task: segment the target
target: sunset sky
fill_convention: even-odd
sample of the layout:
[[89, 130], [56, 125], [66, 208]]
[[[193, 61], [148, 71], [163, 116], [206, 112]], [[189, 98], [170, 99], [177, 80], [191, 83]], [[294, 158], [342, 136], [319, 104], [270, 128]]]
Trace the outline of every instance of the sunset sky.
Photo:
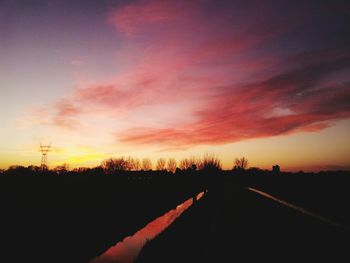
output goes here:
[[1, 0], [0, 5], [0, 169], [13, 164], [28, 165], [40, 165], [39, 145], [52, 143], [53, 149], [48, 156], [50, 168], [66, 162], [70, 167], [99, 165], [105, 158], [122, 156], [147, 157], [152, 159], [173, 157], [177, 159], [211, 153], [217, 155], [222, 161], [225, 169], [232, 168], [234, 157], [246, 156], [251, 166], [270, 169], [277, 162], [283, 170], [350, 169], [350, 1], [290, 1], [232, 0], [228, 1], [210, 0], [136, 0], [132, 1], [102, 0], [89, 1], [41, 0], [22, 1], [18, 0]]

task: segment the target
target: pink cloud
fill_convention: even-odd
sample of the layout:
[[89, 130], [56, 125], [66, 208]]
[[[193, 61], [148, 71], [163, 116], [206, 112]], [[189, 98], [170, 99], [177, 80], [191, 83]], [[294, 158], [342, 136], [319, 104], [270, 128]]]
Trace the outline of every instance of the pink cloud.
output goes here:
[[[269, 8], [263, 5], [258, 5], [247, 14], [245, 8], [228, 3], [222, 6], [218, 5], [211, 13], [203, 1], [138, 1], [115, 10], [108, 15], [108, 22], [121, 32], [120, 37], [127, 49], [123, 45], [116, 58], [128, 62], [122, 72], [118, 72], [107, 81], [84, 87], [77, 87], [63, 100], [56, 104], [52, 119], [54, 125], [71, 128], [71, 120], [76, 119], [82, 121], [81, 115], [88, 113], [90, 118], [102, 114], [110, 117], [112, 122], [122, 120], [129, 123], [116, 132], [113, 128], [106, 130], [118, 140], [129, 144], [158, 145], [164, 148], [180, 148], [201, 144], [219, 144], [254, 138], [279, 135], [302, 131], [313, 132], [329, 127], [331, 121], [349, 117], [349, 82], [328, 86], [323, 85], [323, 79], [331, 74], [350, 67], [350, 52], [348, 48], [319, 49], [314, 51], [294, 51], [292, 56], [287, 52], [279, 52], [275, 41], [296, 27], [303, 17], [296, 21], [294, 15], [281, 16], [265, 10]], [[260, 15], [262, 7], [265, 11]]]
[[139, 1], [135, 3], [129, 4], [121, 8], [116, 10], [109, 15], [108, 20], [110, 23], [116, 27], [116, 29], [130, 36], [134, 34], [141, 29], [146, 30], [157, 25], [161, 25], [165, 23], [177, 21], [188, 18], [187, 12], [192, 11], [190, 7], [194, 4], [184, 1], [155, 1]]
[[62, 127], [64, 128], [73, 129], [78, 126], [79, 126], [79, 122], [76, 117], [80, 114], [82, 113], [82, 109], [79, 108], [67, 99], [63, 99], [55, 103], [55, 107], [56, 111], [54, 113], [52, 117], [52, 123], [56, 126]]
[[[321, 130], [331, 125], [331, 121], [350, 117], [350, 82], [336, 86], [317, 88], [317, 85], [325, 73], [331, 73], [342, 67], [350, 67], [348, 54], [325, 63], [321, 60], [302, 67], [284, 72], [271, 77], [264, 81], [237, 86], [217, 87], [212, 87], [216, 92], [216, 96], [212, 96], [204, 107], [196, 112], [198, 120], [187, 126], [182, 126], [181, 121], [176, 128], [164, 129], [146, 129], [139, 128], [131, 129], [117, 136], [120, 140], [130, 143], [141, 144], [176, 145], [219, 144], [254, 138], [282, 135], [300, 131], [313, 132]], [[265, 113], [273, 112], [276, 108], [283, 108], [287, 109], [288, 114], [281, 114], [273, 116]]]

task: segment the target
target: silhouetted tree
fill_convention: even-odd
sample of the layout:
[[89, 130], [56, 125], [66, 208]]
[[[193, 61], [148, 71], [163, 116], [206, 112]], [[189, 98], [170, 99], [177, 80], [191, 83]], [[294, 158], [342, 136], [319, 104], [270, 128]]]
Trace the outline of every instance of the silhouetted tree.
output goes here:
[[133, 161], [133, 170], [136, 170], [137, 171], [141, 169], [141, 163], [140, 159], [136, 158], [134, 158]]
[[166, 166], [166, 160], [164, 158], [160, 158], [157, 160], [156, 169], [157, 170], [161, 171], [165, 170]]
[[133, 170], [134, 161], [132, 157], [130, 156], [125, 158], [126, 164], [126, 170], [129, 171]]
[[185, 170], [196, 170], [200, 163], [200, 162], [201, 161], [194, 157], [190, 157], [192, 158], [185, 158], [181, 160], [179, 165], [180, 169]]
[[28, 168], [31, 172], [36, 173], [40, 172], [41, 171], [41, 167], [39, 166], [31, 165], [29, 166], [28, 167]]
[[234, 162], [234, 168], [232, 169], [237, 170], [245, 170], [248, 166], [248, 160], [244, 157], [240, 158], [236, 158]]
[[180, 159], [179, 168], [182, 170], [186, 170], [190, 168], [192, 164], [190, 160], [190, 159], [185, 158], [181, 160]]
[[192, 157], [188, 160], [190, 160], [191, 166], [190, 168], [193, 170], [197, 170], [197, 169], [200, 165], [201, 161], [200, 159], [195, 157]]
[[64, 164], [57, 166], [52, 170], [56, 173], [56, 174], [61, 175], [67, 174], [69, 169], [69, 165], [65, 163]]
[[111, 174], [115, 173], [119, 171], [123, 171], [128, 170], [129, 166], [130, 166], [126, 159], [123, 157], [119, 157], [121, 158], [111, 158], [103, 161], [101, 165], [105, 173], [110, 174]]
[[139, 170], [140, 168], [140, 161], [137, 159], [130, 157], [129, 157], [126, 159], [127, 163], [127, 170], [131, 171], [132, 170]]
[[6, 174], [17, 175], [27, 175], [33, 172], [28, 168], [21, 165], [11, 165], [6, 172]]
[[210, 171], [217, 171], [222, 170], [222, 165], [220, 159], [214, 155], [205, 154], [200, 163], [199, 167], [201, 170]]
[[8, 171], [17, 171], [26, 170], [27, 168], [21, 165], [11, 165], [10, 167], [9, 165]]
[[148, 171], [152, 169], [152, 163], [150, 159], [148, 158], [143, 158], [142, 161], [142, 168], [144, 171]]
[[175, 159], [173, 158], [169, 158], [167, 162], [167, 170], [170, 172], [175, 173], [177, 167], [177, 163]]

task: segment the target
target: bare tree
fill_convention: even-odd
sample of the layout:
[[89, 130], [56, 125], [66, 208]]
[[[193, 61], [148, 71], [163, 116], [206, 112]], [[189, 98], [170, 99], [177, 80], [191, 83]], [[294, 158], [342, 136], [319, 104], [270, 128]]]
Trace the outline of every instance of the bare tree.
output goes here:
[[186, 170], [192, 167], [190, 166], [192, 165], [190, 159], [186, 158], [185, 158], [181, 160], [180, 159], [179, 168], [182, 170]]
[[159, 158], [157, 161], [156, 170], [162, 171], [165, 170], [166, 166], [166, 159], [162, 158]]
[[126, 158], [126, 170], [127, 170], [129, 171], [134, 170], [135, 162], [134, 158], [133, 158], [129, 156], [129, 157]]
[[201, 164], [201, 162], [200, 158], [197, 158], [192, 156], [189, 160], [190, 160], [191, 165], [191, 169], [194, 170], [200, 169], [199, 168]]
[[144, 171], [148, 171], [152, 169], [152, 163], [150, 159], [148, 158], [144, 158], [142, 161], [142, 168]]
[[136, 158], [134, 158], [133, 169], [134, 170], [138, 171], [139, 170], [141, 169], [141, 163], [140, 159]]
[[212, 171], [217, 171], [222, 170], [222, 165], [220, 160], [217, 156], [213, 155], [205, 154], [207, 155], [204, 155], [199, 166], [199, 167], [201, 170]]
[[232, 169], [239, 170], [245, 170], [248, 166], [248, 160], [244, 157], [240, 157], [242, 158], [236, 158], [234, 162], [234, 168]]
[[129, 165], [127, 161], [124, 157], [119, 157], [121, 158], [111, 158], [103, 161], [101, 165], [104, 171], [109, 174], [112, 174], [119, 171], [124, 171], [128, 169], [129, 167]]
[[185, 170], [190, 170], [188, 169], [196, 170], [199, 165], [200, 161], [194, 157], [190, 157], [192, 158], [185, 158], [181, 160], [179, 165], [180, 169]]
[[173, 173], [175, 172], [177, 167], [177, 163], [175, 159], [173, 158], [169, 158], [167, 162], [167, 169], [168, 171]]

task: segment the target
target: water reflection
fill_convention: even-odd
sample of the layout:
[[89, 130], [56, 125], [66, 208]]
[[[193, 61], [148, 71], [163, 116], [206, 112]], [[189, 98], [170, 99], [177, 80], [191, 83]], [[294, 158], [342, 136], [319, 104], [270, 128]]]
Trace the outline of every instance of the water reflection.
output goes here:
[[[170, 225], [178, 217], [187, 209], [193, 204], [193, 198], [187, 200], [183, 203], [177, 206], [175, 209], [171, 210], [162, 216], [156, 219], [148, 224], [143, 228], [137, 232], [132, 236], [127, 237], [122, 241], [118, 243], [114, 246], [107, 250], [105, 253], [89, 262], [92, 263], [132, 263], [136, 258], [147, 241], [151, 240], [155, 237]], [[198, 194], [196, 199], [199, 200], [204, 195], [204, 191]]]
[[335, 222], [335, 221], [319, 215], [313, 212], [307, 210], [301, 207], [294, 205], [283, 200], [277, 198], [267, 193], [260, 190], [254, 188], [248, 187], [247, 189], [260, 195], [277, 202], [288, 207], [298, 211], [302, 213], [315, 218], [319, 220], [337, 227], [342, 227], [340, 228], [348, 229], [348, 227], [342, 225], [338, 222]]

